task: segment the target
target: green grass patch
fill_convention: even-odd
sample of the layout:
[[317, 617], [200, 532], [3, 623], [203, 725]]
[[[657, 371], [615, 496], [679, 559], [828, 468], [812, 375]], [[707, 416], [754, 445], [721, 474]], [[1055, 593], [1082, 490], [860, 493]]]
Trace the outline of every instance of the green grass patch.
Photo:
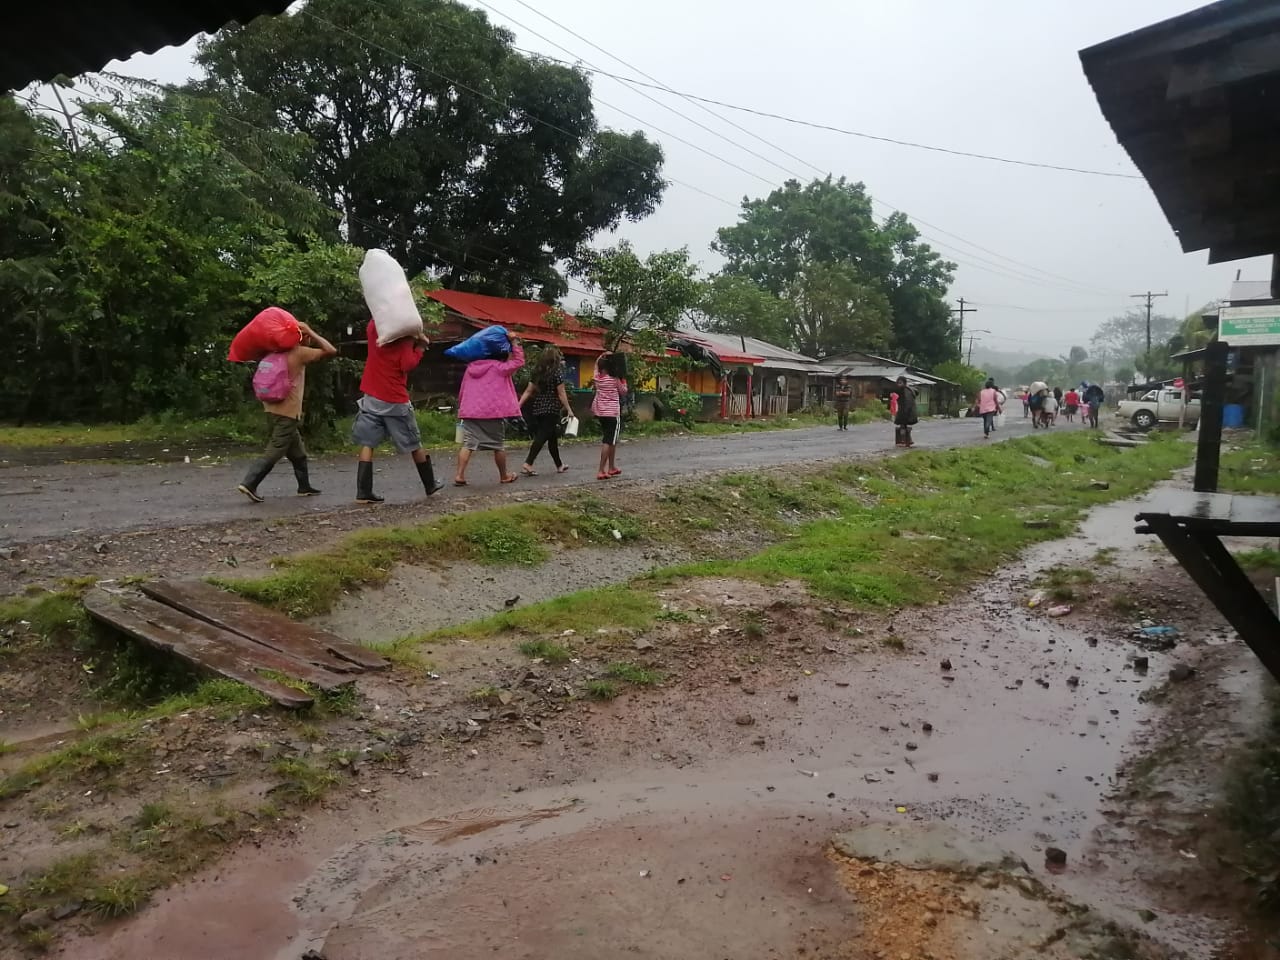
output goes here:
[[16, 771], [0, 781], [0, 801], [24, 793], [48, 779], [70, 779], [78, 781], [100, 777], [125, 765], [140, 749], [127, 733], [109, 733], [85, 738], [56, 751], [33, 758]]
[[274, 771], [280, 782], [269, 791], [278, 802], [297, 807], [312, 806], [319, 802], [331, 787], [338, 782], [338, 776], [330, 769], [316, 765], [304, 759], [282, 759], [275, 764]]
[[0, 625], [7, 626], [27, 624], [32, 632], [47, 639], [62, 635], [82, 632], [87, 624], [87, 616], [80, 604], [80, 598], [83, 588], [48, 592], [42, 592], [33, 596], [11, 598], [0, 600]]
[[1242, 448], [1224, 452], [1220, 458], [1219, 491], [1249, 494], [1280, 494], [1280, 449], [1258, 444], [1252, 444]]
[[83, 889], [87, 879], [92, 877], [96, 869], [99, 855], [93, 851], [63, 858], [53, 863], [26, 884], [25, 891], [36, 896], [49, 897], [61, 897], [75, 893]]
[[568, 662], [572, 655], [570, 650], [565, 646], [549, 640], [533, 640], [520, 643], [518, 649], [523, 655], [552, 664], [562, 664]]
[[613, 681], [602, 679], [595, 679], [587, 682], [583, 687], [588, 698], [596, 700], [611, 700], [617, 697], [619, 691], [617, 686]]
[[94, 887], [86, 903], [86, 907], [93, 913], [105, 919], [119, 918], [135, 912], [146, 903], [150, 895], [149, 885], [141, 877], [128, 875], [114, 878]]
[[72, 447], [127, 443], [168, 442], [257, 442], [262, 430], [261, 417], [256, 410], [245, 415], [198, 419], [175, 415], [146, 418], [129, 424], [115, 423], [90, 424], [68, 423], [22, 425], [0, 424], [0, 445], [21, 448], [64, 446]]
[[618, 680], [634, 685], [643, 686], [649, 686], [661, 683], [664, 675], [657, 671], [632, 662], [620, 661], [610, 665], [606, 672], [609, 677]]
[[521, 504], [455, 515], [415, 526], [381, 528], [353, 533], [329, 549], [274, 560], [274, 573], [253, 579], [213, 578], [212, 583], [297, 617], [310, 617], [330, 611], [344, 591], [384, 584], [396, 563], [454, 563], [461, 560], [497, 565], [528, 565], [544, 561], [549, 541], [565, 545], [615, 542], [612, 531], [622, 525], [635, 537], [639, 530], [623, 516], [597, 512], [583, 513], [555, 504]]
[[512, 633], [545, 634], [573, 628], [579, 636], [593, 633], [598, 629], [614, 627], [641, 629], [652, 624], [660, 611], [660, 604], [651, 592], [632, 586], [611, 586], [571, 594], [540, 603], [528, 605], [459, 627], [444, 628], [420, 638], [417, 642], [441, 641], [453, 638], [479, 639]]
[[1246, 570], [1280, 577], [1280, 550], [1273, 548], [1267, 547], [1240, 552], [1235, 555], [1238, 563]]

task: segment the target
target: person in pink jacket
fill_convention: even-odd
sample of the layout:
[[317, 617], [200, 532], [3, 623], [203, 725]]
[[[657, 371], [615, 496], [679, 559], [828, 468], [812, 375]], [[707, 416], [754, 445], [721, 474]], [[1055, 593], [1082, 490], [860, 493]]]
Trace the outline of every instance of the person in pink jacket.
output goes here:
[[459, 395], [459, 416], [462, 423], [463, 437], [454, 485], [467, 486], [465, 474], [472, 455], [475, 451], [492, 450], [502, 483], [513, 483], [519, 476], [508, 472], [505, 448], [506, 419], [522, 415], [512, 376], [524, 365], [524, 354], [520, 340], [512, 336], [510, 352], [503, 358], [472, 361], [465, 370]]

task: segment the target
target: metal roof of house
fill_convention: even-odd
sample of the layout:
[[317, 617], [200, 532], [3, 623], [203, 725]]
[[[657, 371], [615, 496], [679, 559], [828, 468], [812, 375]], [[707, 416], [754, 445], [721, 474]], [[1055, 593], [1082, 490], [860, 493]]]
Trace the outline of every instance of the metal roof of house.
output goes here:
[[0, 33], [0, 91], [21, 89], [31, 83], [48, 81], [59, 74], [74, 75], [101, 69], [111, 60], [127, 58], [138, 52], [151, 53], [165, 46], [185, 43], [196, 34], [215, 31], [232, 21], [246, 23], [262, 14], [281, 14], [289, 5], [290, 0], [186, 0], [176, 3], [141, 2], [137, 0], [59, 0], [49, 3], [16, 3], [4, 12], [4, 28]]
[[713, 335], [696, 332], [681, 331], [677, 336], [701, 344], [715, 354], [723, 363], [755, 366], [763, 364], [764, 357], [753, 353], [744, 352], [741, 348], [738, 337], [719, 337], [715, 340], [712, 339]]
[[1272, 300], [1270, 281], [1237, 280], [1232, 283], [1228, 297], [1229, 302], [1233, 303]]
[[449, 308], [464, 319], [480, 327], [498, 324], [528, 340], [552, 344], [569, 353], [598, 354], [605, 352], [605, 332], [599, 328], [585, 325], [558, 306], [541, 302], [498, 297], [451, 290], [430, 290], [426, 295]]
[[1185, 253], [1208, 248], [1210, 263], [1274, 253], [1280, 249], [1280, 24], [1280, 5], [1271, 0], [1224, 0], [1080, 51], [1081, 62], [1103, 113], [1119, 141], [1150, 186]]
[[766, 361], [789, 361], [795, 364], [817, 364], [817, 360], [757, 338], [692, 330], [681, 331], [682, 335], [695, 337], [718, 352], [722, 349], [758, 357], [765, 361], [763, 365], [781, 369]]

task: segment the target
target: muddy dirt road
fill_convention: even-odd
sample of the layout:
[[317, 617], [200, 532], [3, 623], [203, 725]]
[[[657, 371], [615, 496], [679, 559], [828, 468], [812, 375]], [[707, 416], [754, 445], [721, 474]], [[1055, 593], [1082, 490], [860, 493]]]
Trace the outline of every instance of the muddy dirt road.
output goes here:
[[[1077, 537], [1036, 548], [968, 598], [930, 609], [905, 612], [866, 627], [902, 638], [905, 650], [811, 637], [786, 645], [799, 619], [783, 612], [773, 623], [781, 650], [748, 676], [706, 675], [696, 683], [596, 705], [576, 729], [564, 725], [536, 743], [493, 739], [398, 779], [382, 780], [339, 808], [319, 812], [294, 839], [247, 848], [113, 931], [66, 944], [65, 956], [79, 960], [119, 960], [144, 955], [180, 960], [295, 960], [306, 955], [338, 960], [651, 957], [690, 960], [714, 957], [938, 958], [1211, 957], [1227, 931], [1135, 877], [1136, 867], [1176, 853], [1105, 838], [1122, 763], [1162, 721], [1162, 705], [1142, 695], [1161, 684], [1172, 662], [1205, 651], [1222, 629], [1215, 617], [1180, 607], [1181, 627], [1193, 642], [1167, 655], [1135, 650], [1128, 637], [1132, 625], [1082, 609], [1060, 620], [1026, 608], [1029, 580], [1052, 566], [1091, 564], [1102, 546], [1116, 550], [1115, 567], [1144, 564], [1152, 578], [1181, 582], [1171, 564], [1130, 533], [1133, 502], [1098, 510]], [[1091, 906], [1088, 924], [1068, 923], [1070, 911], [1026, 913], [1042, 896], [1000, 898], [1000, 888], [938, 875], [924, 892], [871, 864], [839, 860], [828, 845], [833, 834], [871, 823], [913, 832], [943, 827], [1023, 859], [1047, 891]], [[673, 587], [670, 600], [732, 617], [734, 608], [761, 608], [784, 590], [725, 581], [701, 581]], [[1140, 952], [1120, 952], [1106, 921], [1144, 928]], [[1230, 658], [1230, 685], [1211, 688], [1215, 698], [1259, 672], [1247, 655]], [[1067, 851], [1066, 866], [1048, 871], [1044, 851], [1051, 845]], [[1150, 672], [1131, 666], [1136, 651], [1150, 658]], [[722, 643], [707, 633], [707, 656]]]
[[[0, 466], [0, 547], [69, 536], [104, 536], [144, 528], [313, 515], [349, 508], [354, 494], [354, 475], [350, 457], [313, 460], [310, 480], [326, 493], [320, 498], [300, 499], [293, 496], [293, 478], [287, 463], [282, 463], [261, 487], [268, 502], [253, 506], [235, 491], [247, 461], [138, 464], [71, 463], [58, 465]], [[626, 479], [660, 479], [700, 472], [827, 460], [894, 451], [891, 425], [852, 426], [845, 434], [828, 427], [703, 437], [647, 439], [624, 443], [618, 458]], [[500, 487], [490, 457], [477, 457], [469, 471], [469, 494], [483, 493], [487, 500], [540, 490], [595, 484], [596, 445], [585, 443], [565, 446], [565, 460], [572, 470], [558, 476], [544, 452], [539, 476]], [[418, 478], [404, 457], [383, 456], [378, 463], [377, 490], [393, 504], [423, 500]], [[965, 419], [922, 423], [915, 432], [918, 448], [942, 448], [983, 442], [980, 422]], [[435, 452], [440, 479], [452, 480], [455, 458], [453, 449]], [[1001, 439], [1029, 432], [1025, 421], [1010, 417]], [[437, 499], [444, 511], [458, 491], [449, 486]], [[511, 447], [512, 470], [523, 457], [526, 446]]]

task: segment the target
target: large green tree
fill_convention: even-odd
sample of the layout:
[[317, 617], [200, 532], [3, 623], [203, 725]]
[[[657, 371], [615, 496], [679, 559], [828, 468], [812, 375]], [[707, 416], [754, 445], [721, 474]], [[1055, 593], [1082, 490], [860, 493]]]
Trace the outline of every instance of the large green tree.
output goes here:
[[[0, 389], [6, 417], [41, 419], [129, 420], [165, 411], [193, 415], [225, 413], [246, 402], [247, 372], [225, 361], [230, 337], [258, 310], [272, 302], [300, 306], [300, 315], [326, 333], [349, 316], [360, 250], [337, 253], [337, 244], [302, 231], [332, 229], [332, 217], [314, 197], [291, 186], [289, 172], [261, 161], [249, 164], [214, 133], [212, 111], [188, 98], [116, 95], [116, 100], [83, 104], [74, 139], [51, 121], [17, 109], [11, 99], [0, 100], [0, 327], [10, 351], [0, 370]], [[320, 419], [333, 414], [332, 395], [319, 381], [309, 404]], [[318, 265], [340, 262], [347, 281], [339, 285], [333, 271], [318, 276]], [[306, 282], [314, 296], [296, 296]]]
[[252, 124], [269, 123], [306, 136], [311, 146], [299, 174], [340, 213], [351, 244], [388, 249], [412, 274], [430, 268], [446, 286], [502, 295], [562, 296], [568, 290], [556, 264], [575, 256], [586, 240], [626, 218], [638, 219], [653, 211], [663, 191], [661, 149], [642, 135], [599, 129], [593, 112], [589, 79], [583, 72], [514, 51], [510, 32], [492, 25], [483, 13], [451, 0], [312, 0], [292, 15], [258, 18], [246, 27], [230, 27], [203, 44], [198, 59], [209, 75], [204, 85]]
[[719, 229], [713, 248], [726, 259], [724, 275], [746, 278], [784, 303], [790, 347], [804, 351], [829, 354], [858, 349], [893, 349], [926, 366], [957, 357], [957, 335], [944, 298], [955, 268], [925, 244], [905, 216], [895, 213], [880, 224], [874, 219], [871, 200], [862, 184], [828, 178], [804, 184], [791, 180], [765, 198], [745, 200], [737, 224]]
[[1136, 372], [1149, 379], [1172, 375], [1172, 366], [1169, 360], [1169, 342], [1181, 330], [1182, 322], [1171, 316], [1153, 313], [1150, 323], [1151, 353], [1147, 354], [1147, 319], [1145, 310], [1133, 308], [1102, 323], [1091, 339], [1092, 353], [1109, 366], [1117, 366], [1117, 371], [1128, 368], [1130, 375], [1126, 381]]

